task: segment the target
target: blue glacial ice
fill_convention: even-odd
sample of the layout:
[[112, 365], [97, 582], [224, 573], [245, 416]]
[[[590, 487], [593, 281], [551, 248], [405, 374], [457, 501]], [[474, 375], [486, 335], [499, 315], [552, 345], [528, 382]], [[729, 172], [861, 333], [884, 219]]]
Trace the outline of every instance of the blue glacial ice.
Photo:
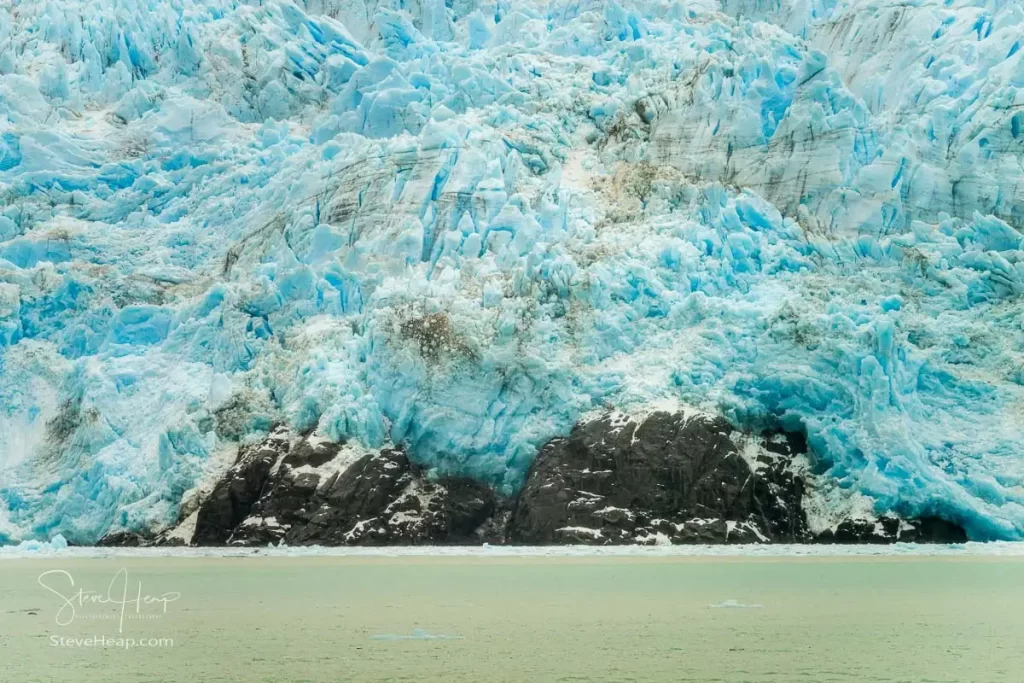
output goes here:
[[176, 521], [182, 498], [244, 442], [280, 423], [373, 447], [402, 443], [419, 462], [516, 490], [538, 446], [590, 411], [673, 401], [721, 412], [746, 430], [776, 425], [805, 431], [818, 468], [843, 491], [867, 497], [878, 511], [939, 515], [963, 524], [973, 540], [1024, 539], [1024, 10], [1019, 0], [429, 0], [0, 0], [0, 544], [62, 536], [72, 543], [90, 543], [111, 529], [153, 528]]

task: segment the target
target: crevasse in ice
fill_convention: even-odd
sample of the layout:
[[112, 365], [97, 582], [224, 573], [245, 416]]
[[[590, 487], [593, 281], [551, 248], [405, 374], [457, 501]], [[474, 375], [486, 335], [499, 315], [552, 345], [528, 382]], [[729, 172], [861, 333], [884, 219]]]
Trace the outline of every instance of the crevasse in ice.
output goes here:
[[538, 446], [592, 410], [674, 401], [721, 412], [745, 430], [776, 426], [805, 431], [818, 469], [843, 490], [871, 497], [879, 511], [940, 515], [959, 522], [978, 540], [1024, 537], [1024, 8], [1015, 0], [514, 0], [150, 0], [0, 0], [0, 543], [63, 536], [73, 543], [90, 543], [110, 529], [155, 527], [173, 522], [184, 494], [235, 445], [280, 423], [373, 447], [401, 443], [421, 462], [516, 490]]

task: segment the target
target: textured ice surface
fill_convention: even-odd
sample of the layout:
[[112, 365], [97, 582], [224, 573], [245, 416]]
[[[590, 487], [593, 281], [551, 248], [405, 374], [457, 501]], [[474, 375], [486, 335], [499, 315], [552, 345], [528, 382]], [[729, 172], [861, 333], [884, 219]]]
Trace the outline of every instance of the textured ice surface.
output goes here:
[[72, 543], [92, 542], [108, 530], [171, 524], [182, 500], [234, 442], [258, 436], [276, 422], [373, 447], [400, 442], [421, 462], [516, 490], [538, 446], [589, 411], [609, 406], [628, 411], [667, 400], [725, 414], [740, 427], [805, 429], [819, 470], [879, 511], [941, 515], [964, 524], [973, 540], [1024, 537], [1024, 169], [1024, 8], [1015, 0], [662, 0], [325, 0], [244, 2], [237, 0], [0, 0], [0, 543], [64, 535]]

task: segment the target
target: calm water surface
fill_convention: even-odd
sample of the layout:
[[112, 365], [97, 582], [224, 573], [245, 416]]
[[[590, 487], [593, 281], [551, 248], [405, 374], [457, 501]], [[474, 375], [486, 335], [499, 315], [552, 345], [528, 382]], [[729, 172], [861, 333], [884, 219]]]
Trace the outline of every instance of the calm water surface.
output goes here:
[[592, 558], [354, 557], [136, 558], [0, 561], [0, 682], [145, 682], [442, 681], [477, 683], [496, 681], [1005, 681], [1024, 682], [1024, 560], [1009, 558]]

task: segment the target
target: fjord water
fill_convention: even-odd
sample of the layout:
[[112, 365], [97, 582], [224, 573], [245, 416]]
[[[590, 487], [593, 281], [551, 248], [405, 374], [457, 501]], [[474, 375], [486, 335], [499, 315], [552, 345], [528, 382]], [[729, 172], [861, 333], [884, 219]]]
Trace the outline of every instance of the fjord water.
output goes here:
[[[694, 558], [562, 557], [333, 557], [133, 558], [11, 560], [0, 562], [0, 679], [14, 683], [62, 681], [160, 682], [449, 681], [480, 683], [496, 681], [1024, 681], [1024, 559], [973, 557]], [[126, 569], [128, 598], [152, 596], [179, 594], [162, 615], [159, 602], [143, 605], [140, 620], [131, 604], [119, 636], [120, 606], [76, 603], [75, 618], [64, 628], [54, 622], [62, 600], [37, 580], [42, 571], [65, 570], [78, 588], [106, 593], [117, 570]], [[91, 637], [173, 639], [173, 645], [119, 649], [75, 646], [74, 639]]]

